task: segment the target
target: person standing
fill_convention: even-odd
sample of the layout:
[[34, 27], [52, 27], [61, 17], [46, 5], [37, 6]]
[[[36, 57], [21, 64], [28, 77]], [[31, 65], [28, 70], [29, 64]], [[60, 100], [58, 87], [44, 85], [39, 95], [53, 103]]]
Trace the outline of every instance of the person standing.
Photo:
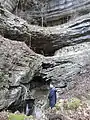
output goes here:
[[57, 92], [56, 88], [52, 85], [50, 85], [50, 90], [48, 98], [49, 100], [49, 105], [51, 108], [51, 109], [55, 106], [57, 99], [56, 92]]

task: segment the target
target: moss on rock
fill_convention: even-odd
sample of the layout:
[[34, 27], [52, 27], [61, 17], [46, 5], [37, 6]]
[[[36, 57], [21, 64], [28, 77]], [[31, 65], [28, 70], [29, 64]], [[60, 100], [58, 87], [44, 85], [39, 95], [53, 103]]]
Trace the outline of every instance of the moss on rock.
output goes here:
[[8, 119], [9, 120], [34, 120], [34, 117], [32, 116], [24, 116], [26, 115], [22, 114], [17, 115], [19, 114], [14, 114], [10, 113]]

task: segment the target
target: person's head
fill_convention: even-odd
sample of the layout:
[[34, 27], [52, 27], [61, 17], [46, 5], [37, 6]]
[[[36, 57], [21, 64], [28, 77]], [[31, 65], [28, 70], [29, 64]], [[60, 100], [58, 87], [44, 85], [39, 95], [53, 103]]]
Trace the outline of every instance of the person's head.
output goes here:
[[52, 89], [54, 87], [51, 83], [50, 85], [50, 89]]

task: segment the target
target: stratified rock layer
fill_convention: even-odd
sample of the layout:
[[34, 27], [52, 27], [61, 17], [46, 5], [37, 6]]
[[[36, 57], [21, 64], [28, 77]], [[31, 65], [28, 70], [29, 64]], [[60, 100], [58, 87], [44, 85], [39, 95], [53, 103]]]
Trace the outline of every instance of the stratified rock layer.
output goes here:
[[[90, 57], [90, 42], [86, 42], [72, 46], [66, 47], [61, 49], [55, 53], [55, 56], [51, 57], [47, 57], [46, 60], [43, 61], [43, 63], [42, 67], [43, 67], [42, 71], [40, 71], [41, 75], [47, 80], [52, 80], [52, 83], [59, 89], [59, 93], [61, 94], [65, 92], [66, 96], [64, 96], [65, 98], [71, 96], [73, 96], [81, 94], [85, 94], [85, 92], [89, 90], [90, 84], [90, 80], [89, 82], [90, 76], [90, 61], [89, 63]], [[72, 91], [74, 92], [69, 92]]]

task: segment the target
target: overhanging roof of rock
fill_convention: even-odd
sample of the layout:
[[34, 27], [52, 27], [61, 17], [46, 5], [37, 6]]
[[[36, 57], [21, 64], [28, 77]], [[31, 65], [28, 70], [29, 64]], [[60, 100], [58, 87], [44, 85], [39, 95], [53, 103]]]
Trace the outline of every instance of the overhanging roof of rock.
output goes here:
[[90, 21], [90, 14], [84, 15], [80, 17], [78, 17], [74, 20], [65, 24], [59, 26], [51, 27], [46, 27], [48, 28], [37, 26], [31, 25], [27, 23], [27, 22], [20, 18], [15, 16], [16, 15], [12, 14], [6, 10], [2, 8], [0, 10], [1, 17], [0, 15], [0, 33], [5, 37], [13, 40], [24, 41], [27, 43], [31, 43], [30, 44], [33, 50], [35, 48], [37, 52], [39, 50], [37, 49], [44, 51], [45, 54], [48, 54], [50, 52], [54, 53], [56, 50], [61, 48], [65, 46], [71, 45], [85, 41], [88, 41], [90, 38], [89, 31], [90, 33], [90, 27], [89, 29]]

